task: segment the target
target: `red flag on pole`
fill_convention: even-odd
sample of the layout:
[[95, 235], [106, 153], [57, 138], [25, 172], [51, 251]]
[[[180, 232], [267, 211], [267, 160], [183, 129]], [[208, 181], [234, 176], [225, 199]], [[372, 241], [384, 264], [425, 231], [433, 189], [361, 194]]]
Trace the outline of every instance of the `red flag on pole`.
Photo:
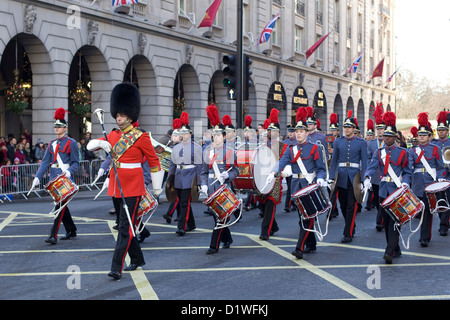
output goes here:
[[198, 27], [198, 28], [203, 27], [210, 27], [212, 26], [216, 16], [218, 10], [221, 3], [221, 0], [215, 0], [210, 6], [207, 10], [205, 16], [202, 21]]
[[384, 62], [385, 58], [383, 58], [376, 68], [374, 70], [372, 75], [372, 79], [376, 77], [382, 77], [384, 65]]
[[318, 41], [310, 48], [306, 51], [306, 59], [308, 59], [314, 52], [322, 43], [330, 34], [331, 32], [324, 36]]

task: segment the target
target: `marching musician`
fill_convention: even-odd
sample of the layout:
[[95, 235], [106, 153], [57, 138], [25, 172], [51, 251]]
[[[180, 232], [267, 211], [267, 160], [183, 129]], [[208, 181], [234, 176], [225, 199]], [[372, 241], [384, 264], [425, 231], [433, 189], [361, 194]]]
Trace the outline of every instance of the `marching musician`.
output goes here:
[[145, 261], [137, 238], [133, 236], [133, 229], [136, 223], [137, 213], [140, 200], [146, 193], [142, 163], [144, 156], [149, 163], [153, 188], [156, 198], [161, 192], [164, 172], [161, 168], [159, 160], [154, 150], [148, 133], [133, 126], [139, 117], [141, 106], [139, 90], [133, 84], [124, 82], [117, 85], [112, 89], [111, 98], [110, 112], [120, 129], [113, 129], [106, 138], [92, 139], [87, 146], [88, 150], [94, 151], [100, 148], [111, 154], [112, 160], [117, 171], [117, 177], [114, 169], [110, 173], [110, 180], [108, 188], [108, 195], [120, 199], [119, 231], [109, 276], [117, 280], [121, 278], [125, 256], [129, 254], [131, 263], [124, 271], [132, 271], [144, 265]]
[[[339, 131], [338, 116], [335, 112], [330, 115], [330, 121], [329, 132], [330, 130], [332, 136], [331, 141], [332, 142], [328, 142], [328, 153], [329, 155], [327, 160], [327, 164], [330, 164], [333, 152], [334, 145], [336, 141], [340, 136]], [[331, 194], [330, 199], [332, 206], [331, 210], [328, 214], [330, 215], [329, 220], [338, 216], [338, 209], [337, 205], [338, 199], [338, 191], [335, 187]]]
[[[384, 147], [384, 135], [385, 125], [383, 121], [383, 117], [384, 111], [382, 103], [377, 103], [376, 107], [373, 114], [375, 120], [376, 138], [368, 142], [367, 152], [368, 162], [370, 163], [374, 155], [379, 149]], [[376, 230], [380, 232], [382, 231], [383, 223], [380, 208], [379, 194], [380, 176], [379, 172], [374, 172], [370, 178], [371, 180], [373, 203], [377, 209], [376, 220]]]
[[422, 247], [427, 247], [433, 233], [431, 233], [433, 216], [430, 211], [429, 205], [424, 189], [431, 183], [437, 181], [441, 181], [445, 179], [446, 171], [443, 162], [440, 148], [436, 145], [429, 142], [433, 134], [431, 126], [428, 120], [428, 114], [424, 112], [418, 115], [418, 135], [419, 145], [409, 149], [409, 160], [413, 176], [412, 190], [417, 197], [422, 200], [425, 205], [420, 233], [419, 241]]
[[[287, 191], [285, 201], [284, 211], [286, 212], [290, 212], [291, 210], [291, 194], [292, 194], [291, 190], [291, 186], [292, 176], [290, 175], [286, 177], [286, 179]], [[297, 142], [295, 134], [295, 126], [293, 126], [289, 124], [287, 127], [288, 134], [287, 138], [283, 140], [283, 143], [288, 146], [295, 145], [297, 144]]]
[[234, 150], [238, 149], [241, 143], [240, 141], [240, 137], [236, 135], [236, 130], [229, 115], [224, 115], [222, 121], [225, 128], [226, 137], [225, 138], [225, 144], [229, 147]]
[[[55, 112], [54, 117], [54, 130], [57, 138], [50, 142], [34, 179], [31, 190], [38, 185], [50, 166], [50, 180], [52, 180], [62, 173], [68, 178], [74, 181], [74, 174], [78, 171], [79, 165], [79, 151], [77, 143], [75, 140], [67, 136], [67, 123], [65, 119], [65, 115], [66, 111], [62, 108], [58, 108]], [[73, 221], [69, 208], [66, 204], [67, 200], [56, 204], [55, 209], [58, 213], [55, 218], [49, 236], [45, 241], [53, 245], [57, 243], [58, 231], [62, 220], [66, 232], [65, 236], [61, 237], [61, 240], [66, 240], [77, 236], [76, 232], [77, 228]]]
[[341, 242], [348, 243], [352, 241], [354, 234], [356, 213], [358, 208], [353, 185], [358, 189], [363, 181], [354, 178], [360, 172], [364, 173], [367, 166], [367, 143], [362, 139], [355, 137], [354, 133], [356, 125], [355, 120], [352, 116], [353, 113], [350, 109], [343, 124], [344, 130], [344, 137], [339, 138], [335, 141], [332, 159], [329, 173], [331, 184], [335, 183], [338, 190], [338, 197], [343, 215], [345, 220], [345, 225]]
[[202, 147], [192, 140], [192, 132], [189, 123], [189, 114], [183, 111], [180, 117], [181, 123], [181, 127], [179, 131], [182, 141], [173, 147], [169, 169], [169, 177], [174, 174], [174, 188], [176, 189], [180, 205], [180, 214], [178, 218], [178, 224], [176, 233], [180, 236], [184, 236], [186, 231], [190, 231], [196, 228], [194, 215], [191, 209], [191, 204], [192, 194], [197, 192], [197, 189], [200, 185], [200, 176], [202, 168]]
[[[367, 124], [366, 138], [364, 139], [367, 141], [368, 145], [368, 161], [370, 164], [369, 153], [369, 149], [370, 141], [374, 140], [375, 138], [375, 128], [373, 119], [368, 119]], [[374, 201], [373, 188], [370, 188], [369, 192], [368, 190], [368, 195], [366, 204], [366, 208], [367, 210], [371, 210], [374, 205], [378, 210], [378, 206]], [[378, 201], [378, 197], [376, 200]]]
[[[396, 122], [396, 117], [393, 112], [387, 111], [382, 118], [385, 125], [383, 133], [384, 143], [380, 148], [373, 153], [371, 161], [365, 173], [364, 185], [370, 185], [372, 176], [379, 175], [380, 181], [378, 192], [379, 192], [380, 203], [403, 184], [408, 186], [411, 182], [411, 171], [408, 160], [408, 154], [407, 150], [399, 146], [395, 143], [397, 135]], [[387, 264], [392, 264], [392, 259], [401, 255], [399, 243], [400, 227], [394, 229], [394, 221], [384, 208], [380, 206], [380, 210], [383, 220], [387, 244], [383, 258]]]
[[[276, 168], [269, 176], [269, 180], [282, 174], [282, 172], [287, 165], [290, 165], [292, 169], [292, 176], [291, 189], [293, 194], [313, 183], [317, 182], [322, 187], [326, 187], [326, 180], [325, 160], [323, 158], [318, 145], [307, 140], [308, 130], [306, 119], [306, 112], [305, 108], [298, 108], [296, 118], [297, 122], [295, 129], [296, 145], [291, 144], [281, 158]], [[302, 219], [299, 212], [299, 221], [300, 229], [298, 241], [295, 249], [291, 254], [300, 259], [304, 258], [302, 254], [316, 251], [316, 239], [314, 233], [310, 231], [314, 226], [315, 218], [307, 219]], [[303, 170], [300, 166], [304, 166]]]
[[[246, 115], [244, 122], [245, 127], [244, 128], [244, 142], [241, 144], [240, 149], [247, 150], [253, 150], [257, 148], [257, 140], [256, 133], [252, 126], [252, 122], [253, 120], [251, 116], [250, 115]], [[249, 212], [250, 208], [256, 208], [256, 204], [255, 195], [252, 193], [248, 193], [247, 198], [244, 205], [244, 209]]]
[[307, 108], [306, 106], [307, 116], [306, 121], [308, 128], [308, 141], [312, 142], [313, 143], [318, 144], [318, 141], [320, 141], [321, 148], [324, 148], [327, 159], [329, 155], [327, 145], [327, 140], [325, 135], [317, 130], [317, 120], [314, 114], [313, 108], [309, 106]]
[[[450, 140], [448, 137], [449, 129], [447, 119], [447, 111], [442, 111], [438, 114], [437, 121], [437, 129], [438, 139], [436, 139], [432, 142], [435, 144], [441, 149], [443, 160], [445, 160], [445, 156], [443, 152], [443, 147], [450, 147]], [[441, 236], [445, 236], [448, 234], [450, 215], [450, 210], [445, 212], [439, 212], [440, 222], [440, 226], [439, 231]], [[448, 181], [450, 178], [450, 169], [448, 164], [444, 164], [446, 170], [445, 177]]]
[[[259, 238], [262, 240], [268, 240], [270, 236], [279, 230], [277, 222], [275, 218], [276, 206], [281, 202], [282, 196], [282, 179], [281, 175], [276, 177], [271, 177], [276, 179], [275, 185], [270, 193], [266, 194], [258, 194], [257, 199], [262, 206], [263, 220], [261, 226], [261, 233]], [[277, 161], [281, 158], [287, 147], [279, 138], [280, 132], [280, 127], [278, 117], [279, 112], [277, 109], [273, 108], [270, 113], [269, 119], [270, 123], [267, 128], [267, 146], [269, 146], [274, 153]]]
[[[220, 121], [219, 114], [216, 105], [212, 104], [207, 107], [207, 114], [212, 127], [212, 136], [213, 142], [210, 147], [206, 148], [204, 155], [204, 160], [201, 175], [201, 192], [210, 196], [225, 183], [231, 188], [231, 181], [239, 175], [239, 170], [237, 166], [236, 157], [235, 153], [233, 149], [224, 144], [226, 134], [224, 125]], [[228, 226], [222, 228], [213, 230], [211, 238], [210, 246], [206, 253], [211, 254], [218, 253], [220, 242], [223, 242], [223, 248], [229, 248], [233, 241]], [[213, 215], [213, 216], [217, 224], [217, 217]], [[227, 223], [231, 217], [227, 217]]]

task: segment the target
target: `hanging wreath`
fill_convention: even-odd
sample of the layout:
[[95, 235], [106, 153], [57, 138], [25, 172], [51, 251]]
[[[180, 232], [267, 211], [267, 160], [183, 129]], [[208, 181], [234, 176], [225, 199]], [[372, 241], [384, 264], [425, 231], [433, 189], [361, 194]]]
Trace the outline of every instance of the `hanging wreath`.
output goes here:
[[72, 112], [77, 115], [81, 117], [83, 116], [91, 110], [91, 95], [89, 91], [85, 88], [81, 86], [77, 86], [73, 91], [70, 97], [72, 102]]
[[6, 100], [6, 109], [16, 114], [20, 115], [28, 106], [28, 96], [27, 98], [28, 89], [21, 84], [15, 82], [10, 88], [6, 90], [5, 96]]
[[184, 98], [176, 98], [174, 99], [173, 112], [173, 118], [180, 118], [181, 115], [184, 110], [185, 112], [185, 109], [186, 103]]

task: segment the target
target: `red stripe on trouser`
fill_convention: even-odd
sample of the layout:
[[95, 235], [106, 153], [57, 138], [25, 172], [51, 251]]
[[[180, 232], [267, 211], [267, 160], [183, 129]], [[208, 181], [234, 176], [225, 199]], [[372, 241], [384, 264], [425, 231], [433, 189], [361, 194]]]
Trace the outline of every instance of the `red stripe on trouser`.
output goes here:
[[335, 200], [333, 205], [332, 210], [336, 209], [338, 198], [338, 192], [336, 189], [336, 195]]
[[[310, 232], [311, 231], [306, 231], [306, 233], [301, 243], [301, 246], [300, 251], [303, 251], [305, 243], [307, 239]], [[312, 230], [312, 229], [314, 225], [314, 217], [313, 219], [309, 219], [309, 224], [308, 229]], [[303, 222], [304, 221], [300, 222], [303, 223]]]
[[274, 202], [273, 206], [273, 210], [272, 215], [269, 226], [268, 230], [268, 234], [266, 235], [270, 236], [270, 232], [272, 228], [274, 218], [276, 209], [276, 205]]
[[[59, 219], [55, 232], [54, 236], [56, 240], [57, 239], [58, 233], [62, 219], [64, 215], [66, 208], [67, 207], [64, 207], [59, 214]], [[62, 202], [60, 206], [64, 205], [63, 204]]]
[[190, 209], [191, 195], [190, 195], [188, 200], [188, 204], [187, 208], [186, 217], [184, 228], [185, 231], [187, 229], [187, 225], [189, 218], [190, 213]]
[[168, 213], [169, 216], [172, 216], [176, 209], [179, 201], [179, 199], [177, 196], [177, 200], [175, 202], [173, 207], [171, 211], [169, 212]]
[[355, 202], [355, 207], [353, 213], [352, 220], [350, 228], [350, 236], [352, 237], [353, 235], [355, 220], [357, 210], [358, 206], [358, 202]]
[[[133, 225], [130, 225], [129, 228], [129, 238], [128, 242], [124, 255], [122, 259], [122, 266], [121, 271], [123, 268], [124, 261], [128, 251], [130, 245], [133, 238], [133, 233], [131, 227], [132, 229]], [[136, 202], [135, 207], [131, 216], [130, 218], [133, 223], [134, 219], [140, 200], [140, 197], [139, 196]]]
[[221, 237], [222, 231], [223, 233], [223, 228], [221, 228], [220, 230], [219, 228], [219, 233], [217, 239], [217, 241], [215, 245], [215, 249], [218, 249], [219, 247]]

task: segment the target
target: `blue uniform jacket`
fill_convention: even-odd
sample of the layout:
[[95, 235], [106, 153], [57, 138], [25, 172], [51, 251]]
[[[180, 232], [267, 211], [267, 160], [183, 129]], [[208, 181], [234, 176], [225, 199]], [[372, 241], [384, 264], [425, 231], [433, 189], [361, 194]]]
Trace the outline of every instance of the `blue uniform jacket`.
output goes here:
[[[40, 166], [35, 176], [41, 180], [46, 171], [50, 167], [50, 179], [51, 180], [63, 172], [60, 167], [51, 167], [52, 164], [57, 164], [57, 156], [55, 153], [56, 149], [60, 157], [62, 162], [69, 165], [68, 170], [71, 175], [71, 180], [74, 181], [74, 174], [78, 171], [79, 165], [79, 151], [77, 143], [74, 139], [70, 138], [66, 134], [64, 137], [56, 139], [50, 142], [46, 150]], [[54, 143], [56, 140], [56, 144]]]
[[[326, 137], [326, 135], [320, 132], [316, 131], [309, 133], [307, 137], [307, 141], [317, 144], [317, 141], [320, 141], [325, 151], [326, 158], [328, 159], [329, 155], [328, 150], [328, 143]], [[319, 150], [319, 152], [323, 152], [321, 151]]]
[[[169, 168], [168, 176], [175, 175], [174, 184], [174, 188], [179, 189], [191, 189], [193, 179], [197, 176], [197, 184], [200, 185], [200, 176], [202, 168], [202, 147], [191, 141], [189, 143], [181, 142], [173, 146]], [[183, 167], [188, 165], [188, 168]]]
[[[318, 145], [317, 145], [307, 141], [302, 144], [297, 144], [297, 152], [300, 152], [299, 158], [300, 156], [307, 172], [310, 173], [316, 172], [316, 176], [313, 182], [320, 178], [326, 180], [326, 171], [324, 161]], [[272, 170], [280, 174], [287, 165], [291, 165], [293, 175], [294, 174], [301, 174], [300, 168], [295, 158], [297, 154], [294, 154], [294, 145], [290, 145], [288, 149], [285, 151], [278, 164], [279, 165]], [[292, 195], [309, 184], [305, 178], [298, 179], [293, 177], [291, 184]]]
[[[407, 149], [398, 146], [395, 144], [387, 148], [387, 146], [379, 149], [374, 153], [371, 161], [366, 171], [364, 176], [372, 177], [377, 174], [380, 181], [384, 177], [389, 177], [386, 167], [381, 158], [381, 150], [385, 149], [386, 157], [389, 153], [389, 163], [395, 173], [402, 183], [411, 184], [411, 179], [412, 173], [409, 164]], [[381, 181], [379, 185], [379, 196], [382, 198], [386, 198], [399, 187], [393, 182]]]
[[209, 196], [214, 193], [217, 189], [221, 187], [220, 181], [216, 181], [213, 185], [212, 183], [218, 178], [214, 176], [215, 173], [211, 163], [216, 162], [221, 173], [226, 171], [230, 169], [228, 172], [229, 178], [225, 182], [229, 187], [232, 180], [236, 178], [239, 174], [239, 170], [237, 165], [237, 161], [235, 153], [232, 149], [223, 145], [222, 147], [213, 149], [213, 155], [211, 158], [211, 148], [208, 147], [205, 151], [204, 156], [204, 160], [201, 175], [201, 185], [208, 185], [208, 194]]
[[[361, 173], [361, 178], [363, 179], [363, 175], [367, 167], [367, 142], [360, 138], [354, 136], [350, 139], [343, 137], [336, 139], [333, 148], [332, 160], [330, 166], [329, 176], [332, 180], [338, 172], [338, 178], [336, 182], [336, 187], [347, 188], [347, 181], [350, 180], [350, 183], [353, 183], [354, 178], [359, 170]], [[340, 162], [341, 163], [359, 164], [359, 167], [339, 167]]]
[[[450, 139], [447, 138], [443, 139], [435, 139], [431, 142], [437, 145], [440, 149], [442, 155], [442, 149], [445, 147], [450, 147]], [[444, 165], [446, 169], [446, 179], [450, 179], [450, 168], [449, 166], [445, 166], [445, 163]]]
[[[376, 152], [382, 147], [384, 147], [384, 142], [381, 138], [381, 142], [378, 138], [375, 139], [368, 142], [367, 151], [368, 163], [368, 167], [375, 153]], [[378, 171], [372, 175], [371, 178], [371, 183], [377, 185], [381, 184], [380, 183], [380, 174]]]
[[[424, 167], [420, 158], [424, 156], [431, 168], [436, 170], [436, 179], [445, 178], [445, 173], [446, 173], [443, 162], [441, 152], [438, 146], [434, 144], [428, 143], [429, 144], [421, 145], [408, 149], [408, 153], [411, 171], [413, 172], [412, 190], [416, 196], [420, 197], [424, 197], [424, 190], [426, 186], [435, 181], [432, 177], [428, 172], [415, 172], [415, 170], [424, 168]], [[419, 155], [417, 154], [417, 150], [419, 151]]]

